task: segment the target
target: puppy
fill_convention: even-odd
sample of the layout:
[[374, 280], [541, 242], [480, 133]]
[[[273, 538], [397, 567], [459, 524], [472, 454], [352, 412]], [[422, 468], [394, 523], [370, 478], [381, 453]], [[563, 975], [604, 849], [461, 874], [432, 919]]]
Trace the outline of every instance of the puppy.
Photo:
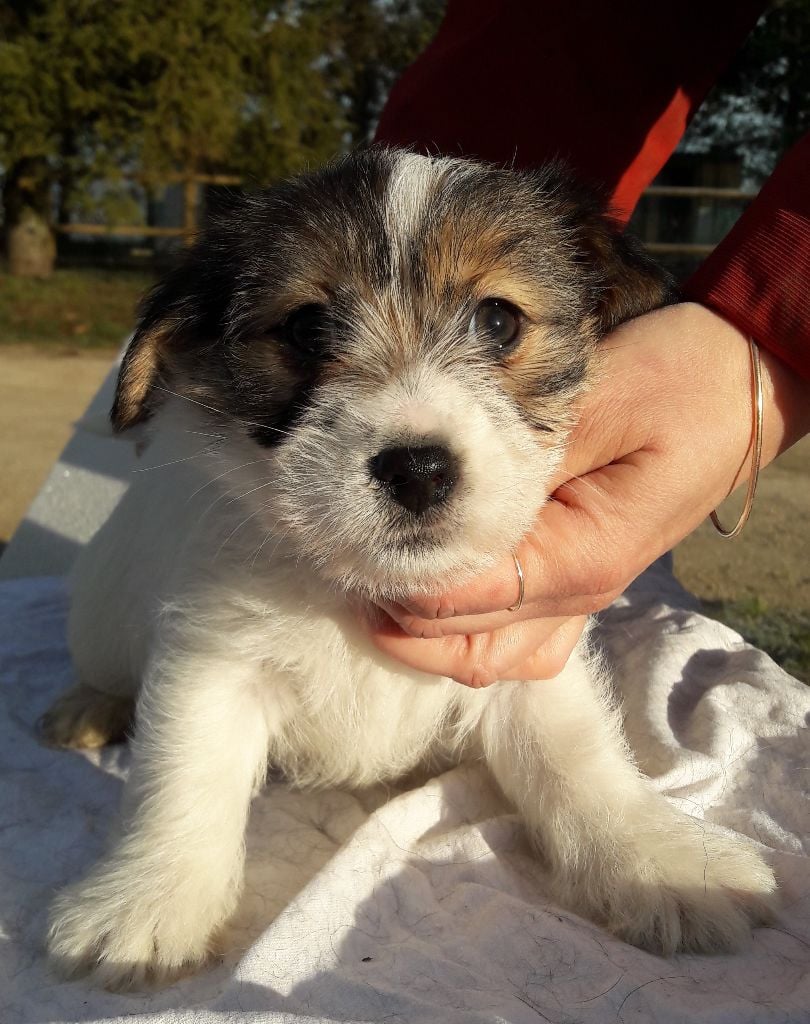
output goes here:
[[127, 988], [201, 963], [239, 896], [247, 809], [270, 761], [298, 785], [363, 786], [400, 776], [418, 765], [484, 760], [547, 866], [554, 897], [629, 942], [657, 952], [731, 950], [767, 919], [776, 888], [772, 873], [749, 844], [716, 834], [672, 809], [641, 777], [628, 753], [607, 682], [581, 647], [553, 685], [508, 681], [480, 691], [411, 671], [377, 653], [356, 624], [348, 598], [392, 599], [444, 589], [514, 550], [544, 502], [570, 426], [572, 401], [586, 385], [597, 341], [611, 328], [668, 300], [668, 282], [631, 241], [617, 232], [597, 202], [553, 167], [526, 174], [470, 162], [375, 148], [243, 200], [209, 229], [175, 272], [149, 296], [122, 366], [112, 416], [117, 431], [147, 425], [150, 462], [77, 564], [69, 636], [78, 682], [44, 718], [45, 737], [59, 746], [93, 746], [123, 735], [136, 705], [132, 765], [118, 831], [105, 858], [55, 901], [50, 934], [51, 955], [68, 971], [92, 971], [102, 985]]

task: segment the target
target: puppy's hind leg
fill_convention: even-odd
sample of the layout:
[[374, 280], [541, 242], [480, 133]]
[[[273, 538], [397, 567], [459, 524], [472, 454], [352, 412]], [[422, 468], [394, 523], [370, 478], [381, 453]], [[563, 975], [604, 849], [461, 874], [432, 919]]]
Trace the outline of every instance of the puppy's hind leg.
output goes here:
[[502, 789], [520, 810], [531, 838], [549, 865], [553, 895], [569, 908], [596, 921], [626, 941], [657, 953], [733, 951], [749, 941], [751, 927], [769, 921], [775, 904], [775, 880], [770, 869], [749, 842], [712, 831], [709, 827], [674, 810], [635, 769], [622, 739], [619, 717], [598, 677], [575, 655], [562, 674], [552, 681], [502, 684], [481, 719], [484, 753]]
[[135, 698], [130, 695], [116, 695], [102, 692], [84, 684], [79, 683], [60, 696], [38, 722], [38, 728], [41, 739], [48, 746], [70, 749], [95, 749], [111, 743], [123, 741], [131, 731], [134, 718]]

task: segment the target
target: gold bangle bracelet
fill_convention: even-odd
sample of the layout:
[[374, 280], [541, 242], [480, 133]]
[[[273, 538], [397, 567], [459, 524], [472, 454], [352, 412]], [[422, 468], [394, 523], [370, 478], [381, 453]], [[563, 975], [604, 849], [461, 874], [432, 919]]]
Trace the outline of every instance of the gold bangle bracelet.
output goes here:
[[749, 342], [752, 367], [752, 452], [752, 467], [743, 509], [737, 522], [731, 530], [724, 529], [720, 523], [716, 511], [711, 512], [710, 518], [714, 526], [721, 536], [727, 539], [731, 539], [739, 535], [748, 520], [753, 505], [761, 463], [763, 424], [763, 395], [760, 353], [757, 345], [753, 339], [749, 337]]

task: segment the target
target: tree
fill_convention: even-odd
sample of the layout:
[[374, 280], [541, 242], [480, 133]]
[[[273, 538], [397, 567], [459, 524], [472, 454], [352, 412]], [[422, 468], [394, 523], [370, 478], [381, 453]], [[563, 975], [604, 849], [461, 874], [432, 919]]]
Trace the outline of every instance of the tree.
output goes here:
[[239, 164], [257, 178], [289, 175], [309, 164], [317, 164], [337, 152], [366, 144], [371, 138], [386, 97], [398, 74], [423, 50], [436, 30], [445, 5], [444, 0], [290, 0], [268, 6], [252, 51], [251, 74], [252, 91], [240, 141]]
[[135, 215], [133, 179], [153, 187], [175, 173], [226, 172], [262, 181], [291, 173], [369, 138], [387, 91], [399, 71], [423, 47], [435, 29], [443, 5], [440, 0], [216, 0], [114, 0], [6, 0], [0, 3], [0, 164], [6, 169], [2, 199], [11, 272], [45, 274], [52, 268], [55, 249], [50, 228], [54, 213], [65, 223], [73, 211], [103, 206], [108, 219]]
[[258, 13], [254, 39], [248, 60], [249, 86], [245, 99], [236, 150], [232, 155], [232, 166], [256, 181], [263, 182], [295, 173], [309, 165], [320, 163], [347, 147], [347, 120], [336, 69], [340, 61], [340, 49], [335, 27], [343, 4], [338, 0], [283, 0], [265, 3]]
[[776, 0], [760, 20], [753, 32], [698, 112], [683, 143], [684, 151], [693, 153], [730, 152], [741, 159], [744, 176], [757, 184], [768, 175], [781, 154], [810, 129], [810, 0]]
[[343, 3], [339, 28], [343, 75], [340, 86], [346, 98], [346, 114], [354, 145], [361, 145], [371, 138], [386, 98], [400, 72], [423, 51], [437, 30], [445, 5], [444, 0], [389, 0], [385, 2], [369, 2], [365, 0], [348, 0]]
[[2, 196], [7, 247], [12, 272], [41, 276], [51, 271], [55, 247], [49, 226], [54, 212], [54, 186], [58, 186], [58, 207], [63, 214], [92, 177], [117, 177], [131, 152], [127, 145], [134, 118], [131, 68], [126, 49], [127, 5], [89, 0], [20, 0], [0, 6], [1, 41], [0, 46], [0, 162], [6, 170]]

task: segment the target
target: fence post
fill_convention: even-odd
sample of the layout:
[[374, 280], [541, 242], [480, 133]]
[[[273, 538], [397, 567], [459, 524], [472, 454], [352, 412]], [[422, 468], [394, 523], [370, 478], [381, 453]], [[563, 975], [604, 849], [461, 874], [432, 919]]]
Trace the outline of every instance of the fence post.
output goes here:
[[199, 183], [194, 177], [189, 176], [184, 179], [183, 198], [184, 226], [184, 243], [189, 246], [197, 233], [198, 223]]

